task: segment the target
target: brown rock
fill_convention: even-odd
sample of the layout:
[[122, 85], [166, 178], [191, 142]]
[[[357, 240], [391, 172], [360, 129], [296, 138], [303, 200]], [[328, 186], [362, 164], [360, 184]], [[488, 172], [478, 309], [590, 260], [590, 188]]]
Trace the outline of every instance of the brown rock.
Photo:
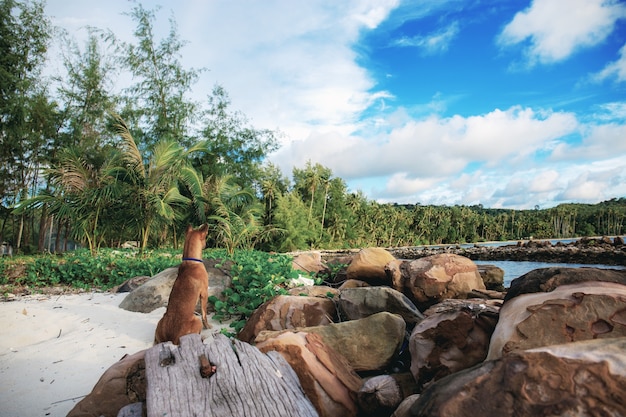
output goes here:
[[116, 417], [121, 408], [129, 404], [137, 402], [146, 402], [146, 384], [144, 356], [147, 351], [143, 350], [132, 355], [125, 356], [105, 371], [89, 394], [78, 403], [74, 407], [66, 416], [71, 417]]
[[589, 281], [604, 282], [612, 282], [626, 285], [626, 270], [606, 269], [586, 267], [574, 268], [551, 267], [533, 270], [512, 281], [505, 298], [506, 301], [522, 294], [552, 291], [560, 285], [572, 284]]
[[354, 279], [364, 281], [374, 285], [381, 285], [390, 284], [388, 280], [384, 269], [386, 264], [395, 259], [393, 255], [388, 251], [382, 248], [364, 248], [355, 255], [346, 272], [348, 279]]
[[246, 323], [244, 327], [237, 336], [240, 340], [250, 343], [252, 343], [260, 332], [264, 330], [276, 330], [291, 329], [328, 324], [336, 320], [336, 308], [334, 302], [327, 298], [280, 295], [265, 303], [256, 309]]
[[356, 395], [362, 384], [360, 377], [352, 370], [346, 359], [325, 344], [320, 336], [312, 333], [288, 331], [256, 345], [263, 352], [275, 351], [279, 352], [296, 372], [306, 396], [313, 404], [320, 416], [330, 417], [337, 416], [356, 416], [357, 410], [356, 401]]
[[[399, 351], [405, 338], [406, 323], [400, 316], [386, 312], [381, 312], [359, 320], [353, 320], [345, 322], [297, 329], [296, 330], [309, 333], [315, 333], [321, 336], [325, 344], [346, 358], [353, 369], [358, 372], [380, 370], [388, 367]], [[280, 332], [270, 332], [262, 331], [255, 340], [257, 344], [276, 336]]]
[[396, 409], [405, 398], [415, 393], [417, 388], [412, 376], [409, 372], [404, 374], [379, 375], [366, 379], [358, 393], [358, 402], [362, 415], [373, 416], [388, 416]]
[[345, 281], [339, 286], [339, 290], [347, 289], [352, 288], [368, 287], [371, 285], [367, 283], [367, 282], [359, 280], [351, 279]]
[[475, 365], [483, 361], [487, 354], [491, 337], [498, 319], [498, 308], [487, 304], [482, 300], [445, 300], [448, 301], [436, 305], [426, 312], [427, 317], [414, 327], [409, 343], [409, 347], [411, 354], [411, 371], [419, 387], [430, 382]]
[[485, 362], [481, 365], [455, 374], [438, 381], [426, 388], [410, 408], [410, 416], [449, 417], [584, 416], [626, 416], [626, 405], [622, 393], [626, 392], [626, 368], [623, 355], [626, 350], [626, 337], [578, 342], [513, 353], [498, 360]]
[[410, 261], [403, 261], [398, 268], [388, 269], [388, 273], [393, 277], [393, 287], [408, 296], [421, 311], [445, 299], [454, 298], [465, 298], [474, 289], [484, 290], [485, 286], [476, 266], [471, 260], [462, 256], [450, 254], [438, 254]]
[[504, 291], [504, 270], [494, 265], [485, 264], [477, 265], [478, 271], [484, 283], [487, 290], [500, 291]]
[[600, 338], [612, 338], [626, 336], [626, 285], [607, 282], [582, 282], [577, 284], [563, 285], [547, 293], [524, 294], [504, 302], [498, 323], [492, 337], [487, 359], [495, 359], [509, 352], [562, 343]]
[[320, 273], [324, 272], [328, 270], [327, 266], [322, 259], [320, 251], [312, 251], [300, 253], [294, 256], [292, 263], [292, 269], [296, 271], [302, 271], [310, 273]]

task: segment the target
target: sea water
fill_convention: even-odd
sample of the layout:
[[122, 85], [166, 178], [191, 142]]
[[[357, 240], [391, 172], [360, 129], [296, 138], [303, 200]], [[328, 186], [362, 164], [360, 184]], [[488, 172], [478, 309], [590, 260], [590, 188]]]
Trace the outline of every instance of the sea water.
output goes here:
[[508, 288], [512, 280], [521, 276], [535, 269], [553, 267], [569, 267], [573, 268], [584, 267], [589, 267], [609, 269], [626, 269], [626, 266], [613, 265], [593, 264], [558, 263], [544, 262], [520, 261], [474, 260], [473, 262], [477, 265], [493, 265], [500, 268], [504, 271], [504, 287]]

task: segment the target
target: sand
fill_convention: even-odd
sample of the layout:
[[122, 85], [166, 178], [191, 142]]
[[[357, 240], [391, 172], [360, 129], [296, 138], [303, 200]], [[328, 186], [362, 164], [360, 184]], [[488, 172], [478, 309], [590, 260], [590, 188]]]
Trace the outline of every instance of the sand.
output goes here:
[[[131, 312], [118, 308], [119, 304], [127, 294], [95, 293], [84, 293], [50, 296], [40, 295], [21, 297], [13, 301], [0, 302], [0, 417], [10, 417], [65, 416], [91, 390], [105, 370], [124, 356], [152, 346], [156, 324], [165, 311], [164, 307], [147, 314]], [[202, 331], [205, 343], [209, 343], [215, 333], [227, 325], [210, 320], [214, 328]]]

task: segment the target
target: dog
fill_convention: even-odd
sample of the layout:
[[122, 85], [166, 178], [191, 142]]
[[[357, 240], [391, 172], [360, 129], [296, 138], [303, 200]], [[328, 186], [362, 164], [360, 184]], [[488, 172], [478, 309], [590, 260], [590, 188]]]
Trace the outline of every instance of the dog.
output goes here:
[[[178, 346], [181, 336], [194, 333], [200, 334], [203, 327], [210, 328], [207, 318], [208, 284], [208, 274], [202, 259], [202, 251], [206, 245], [206, 237], [208, 233], [208, 225], [206, 224], [194, 230], [190, 224], [186, 230], [182, 262], [179, 267], [178, 274], [169, 297], [168, 305], [165, 313], [158, 323], [155, 333], [155, 344], [170, 341]], [[199, 299], [201, 304], [201, 319], [194, 314]]]

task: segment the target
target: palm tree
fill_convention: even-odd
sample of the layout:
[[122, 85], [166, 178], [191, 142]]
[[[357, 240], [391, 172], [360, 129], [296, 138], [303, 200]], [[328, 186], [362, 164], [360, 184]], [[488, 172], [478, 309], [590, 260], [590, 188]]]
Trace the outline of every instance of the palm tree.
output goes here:
[[113, 150], [109, 150], [102, 158], [92, 158], [89, 162], [82, 152], [76, 148], [66, 148], [59, 157], [59, 166], [46, 170], [54, 191], [45, 192], [26, 201], [16, 209], [17, 214], [23, 212], [47, 205], [51, 214], [60, 219], [70, 219], [72, 227], [72, 237], [81, 240], [86, 240], [90, 250], [94, 256], [102, 241], [103, 234], [99, 231], [102, 225], [101, 216], [103, 211], [117, 198], [121, 195], [122, 191], [116, 175], [119, 168], [119, 154]]
[[[206, 143], [202, 141], [186, 149], [176, 142], [169, 140], [162, 140], [156, 144], [153, 151], [147, 160], [142, 156], [126, 124], [119, 116], [115, 116], [114, 126], [123, 143], [122, 149], [124, 161], [124, 176], [130, 187], [136, 199], [136, 219], [141, 237], [141, 250], [146, 249], [149, 237], [157, 230], [164, 230], [173, 223], [175, 219], [182, 217], [182, 213], [190, 204], [194, 205], [198, 216], [203, 220], [204, 213], [203, 182], [201, 175], [192, 167], [190, 155], [197, 152], [207, 151]], [[183, 196], [180, 191], [184, 187], [191, 197]]]
[[256, 243], [267, 239], [275, 230], [272, 226], [264, 226], [261, 220], [263, 212], [263, 208], [250, 190], [244, 189], [234, 182], [231, 176], [216, 177], [212, 176], [208, 178], [204, 185], [204, 191], [208, 198], [208, 208], [212, 214], [206, 217], [210, 223], [215, 234], [216, 241], [224, 246], [229, 254], [233, 254], [235, 249], [253, 249]]

